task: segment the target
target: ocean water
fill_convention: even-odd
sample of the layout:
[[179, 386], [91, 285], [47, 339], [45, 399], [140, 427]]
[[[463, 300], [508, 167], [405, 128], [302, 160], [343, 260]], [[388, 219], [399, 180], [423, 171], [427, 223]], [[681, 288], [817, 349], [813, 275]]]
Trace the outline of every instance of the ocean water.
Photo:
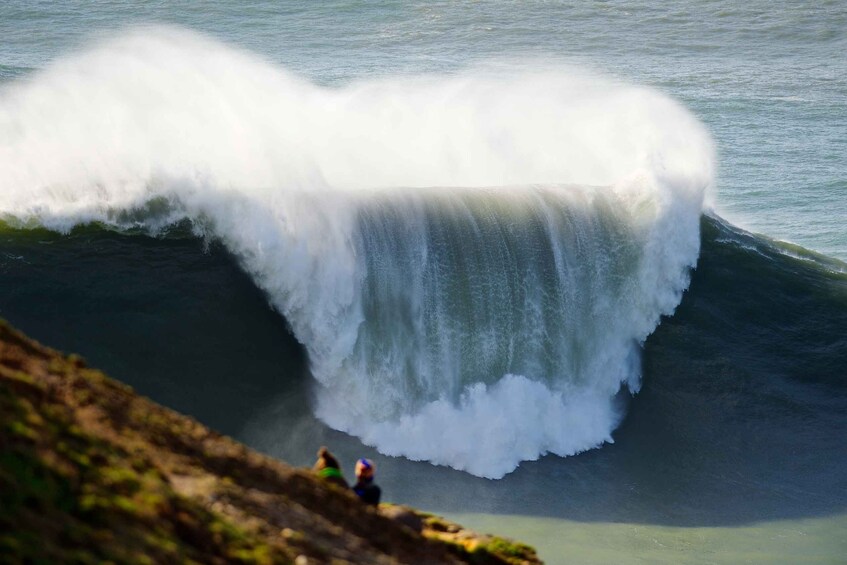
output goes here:
[[319, 445], [328, 444], [349, 462], [363, 453], [376, 459], [386, 496], [536, 543], [547, 562], [638, 563], [839, 562], [847, 551], [847, 387], [847, 160], [847, 7], [838, 2], [773, 7], [770, 3], [485, 3], [167, 3], [9, 3], [0, 8], [0, 315], [49, 345], [78, 352], [138, 390], [275, 456], [306, 466]]

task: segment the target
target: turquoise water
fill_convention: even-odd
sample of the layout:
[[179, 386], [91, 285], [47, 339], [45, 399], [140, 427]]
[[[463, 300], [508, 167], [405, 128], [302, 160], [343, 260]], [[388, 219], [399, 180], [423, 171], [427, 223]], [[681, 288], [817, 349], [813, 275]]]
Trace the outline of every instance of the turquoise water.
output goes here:
[[847, 7], [838, 2], [776, 7], [766, 2], [627, 3], [249, 3], [6, 3], [0, 9], [0, 315], [49, 345], [76, 352], [145, 393], [277, 457], [308, 466], [318, 445], [329, 444], [348, 462], [363, 454], [376, 458], [386, 496], [532, 542], [548, 562], [727, 563], [842, 562], [847, 511], [845, 366], [847, 325], [847, 161]]

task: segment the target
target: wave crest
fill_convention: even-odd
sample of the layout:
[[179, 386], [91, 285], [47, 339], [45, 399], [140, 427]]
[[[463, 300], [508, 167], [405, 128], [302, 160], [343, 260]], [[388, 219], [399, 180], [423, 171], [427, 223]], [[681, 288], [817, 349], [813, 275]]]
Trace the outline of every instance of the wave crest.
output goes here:
[[714, 151], [708, 133], [683, 107], [659, 93], [570, 69], [516, 72], [508, 77], [474, 70], [451, 76], [384, 78], [331, 89], [318, 87], [254, 56], [184, 30], [147, 27], [64, 58], [0, 93], [0, 213], [9, 221], [61, 229], [92, 221], [153, 229], [184, 217], [223, 241], [265, 291], [307, 349], [319, 389], [317, 411], [321, 418], [388, 453], [441, 463], [493, 478], [547, 452], [568, 455], [606, 442], [620, 418], [612, 401], [622, 386], [639, 389], [639, 344], [678, 303], [698, 254], [700, 211], [713, 174]]

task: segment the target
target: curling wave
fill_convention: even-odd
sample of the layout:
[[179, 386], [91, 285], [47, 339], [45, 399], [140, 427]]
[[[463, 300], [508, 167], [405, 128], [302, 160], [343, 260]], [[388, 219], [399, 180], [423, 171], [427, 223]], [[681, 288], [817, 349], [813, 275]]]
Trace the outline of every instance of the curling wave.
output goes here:
[[240, 260], [305, 345], [317, 384], [316, 414], [333, 427], [350, 432], [385, 453], [432, 461], [493, 479], [546, 452], [568, 455], [608, 442], [621, 417], [614, 400], [622, 387], [639, 390], [641, 343], [678, 304], [698, 255], [700, 214], [713, 174], [714, 153], [709, 134], [684, 108], [659, 93], [570, 69], [523, 70], [507, 76], [477, 70], [451, 76], [385, 78], [332, 89], [318, 87], [247, 53], [180, 29], [144, 28], [68, 56], [0, 92], [0, 212], [6, 222], [65, 230], [88, 221], [155, 231], [179, 219], [190, 218], [198, 232], [220, 239]]

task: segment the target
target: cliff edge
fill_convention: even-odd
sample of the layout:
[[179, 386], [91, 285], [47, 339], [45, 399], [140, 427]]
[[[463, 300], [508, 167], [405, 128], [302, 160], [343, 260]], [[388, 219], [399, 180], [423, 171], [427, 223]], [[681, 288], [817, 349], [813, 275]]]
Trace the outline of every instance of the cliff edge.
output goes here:
[[0, 553], [6, 562], [143, 563], [419, 563], [540, 564], [533, 548], [499, 537], [476, 534], [440, 518], [403, 507], [383, 505], [378, 511], [362, 504], [351, 493], [320, 481], [307, 470], [293, 468], [214, 432], [195, 421], [133, 393], [132, 389], [89, 367], [76, 355], [67, 356], [36, 343], [0, 320]]

